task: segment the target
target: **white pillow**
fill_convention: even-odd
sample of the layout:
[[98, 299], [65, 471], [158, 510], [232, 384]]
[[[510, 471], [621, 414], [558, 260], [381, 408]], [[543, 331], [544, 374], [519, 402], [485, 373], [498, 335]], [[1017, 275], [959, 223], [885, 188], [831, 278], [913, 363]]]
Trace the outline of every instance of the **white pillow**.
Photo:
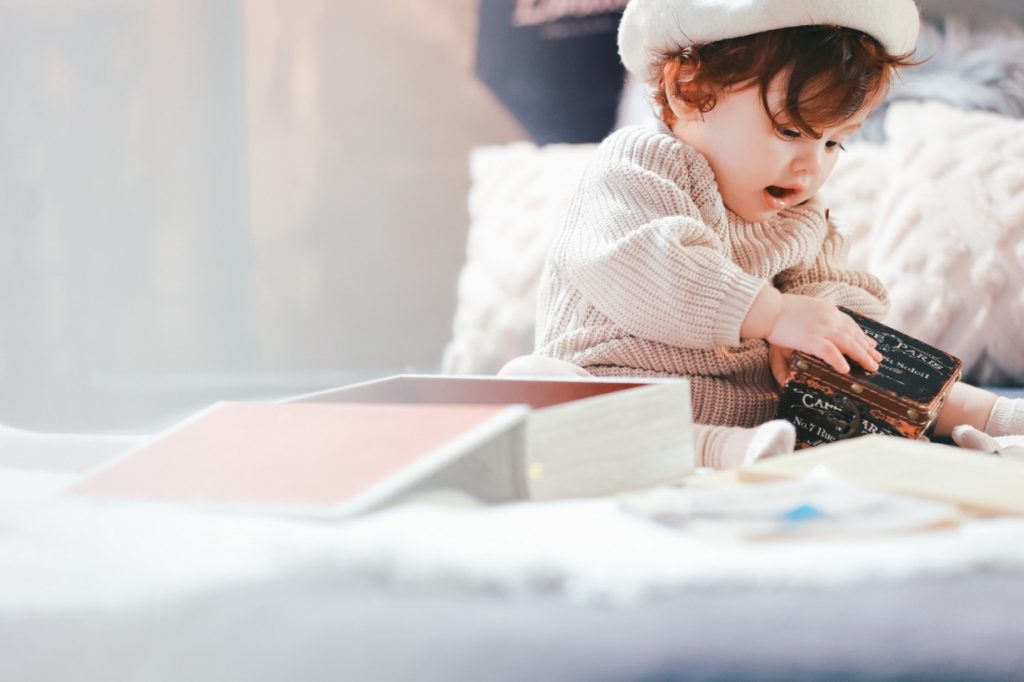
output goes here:
[[541, 147], [525, 141], [507, 145], [478, 148], [472, 152], [470, 160], [471, 189], [469, 196], [470, 227], [467, 239], [467, 258], [459, 279], [453, 337], [445, 349], [442, 365], [442, 372], [462, 374], [494, 374], [510, 359], [532, 352], [539, 281], [549, 243], [562, 221], [585, 168], [596, 145], [550, 145]]
[[908, 102], [893, 105], [886, 118], [887, 141], [884, 145], [858, 144], [842, 156], [823, 193], [834, 214], [851, 231], [850, 265], [878, 275], [889, 289], [892, 306], [886, 323], [962, 358], [968, 377], [976, 383], [1024, 383], [1024, 188], [1024, 121], [983, 112], [959, 110], [937, 102]]

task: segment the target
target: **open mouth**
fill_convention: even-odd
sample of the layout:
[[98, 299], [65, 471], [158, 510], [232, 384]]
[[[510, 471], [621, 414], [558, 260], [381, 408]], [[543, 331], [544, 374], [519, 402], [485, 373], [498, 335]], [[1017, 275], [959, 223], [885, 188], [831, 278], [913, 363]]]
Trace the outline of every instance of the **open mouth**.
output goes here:
[[800, 189], [796, 187], [785, 187], [772, 185], [765, 188], [764, 192], [766, 203], [768, 208], [774, 210], [779, 210], [786, 209], [794, 203]]
[[773, 185], [766, 188], [767, 192], [773, 197], [780, 199], [784, 199], [792, 196], [797, 191], [794, 189], [776, 186]]

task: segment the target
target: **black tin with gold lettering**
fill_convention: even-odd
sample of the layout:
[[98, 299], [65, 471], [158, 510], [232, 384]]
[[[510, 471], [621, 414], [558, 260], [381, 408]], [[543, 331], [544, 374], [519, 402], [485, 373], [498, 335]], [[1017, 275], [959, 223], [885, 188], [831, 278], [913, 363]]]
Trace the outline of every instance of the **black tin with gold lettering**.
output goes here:
[[934, 422], [943, 403], [961, 374], [961, 361], [957, 358], [873, 320], [843, 309], [859, 324], [866, 334], [877, 342], [877, 349], [884, 358], [878, 371], [871, 374], [852, 361], [850, 374], [840, 374], [819, 358], [795, 351], [790, 360], [789, 378], [781, 398], [779, 416], [796, 426], [798, 448], [809, 447], [867, 434], [882, 434], [916, 439], [921, 438]]

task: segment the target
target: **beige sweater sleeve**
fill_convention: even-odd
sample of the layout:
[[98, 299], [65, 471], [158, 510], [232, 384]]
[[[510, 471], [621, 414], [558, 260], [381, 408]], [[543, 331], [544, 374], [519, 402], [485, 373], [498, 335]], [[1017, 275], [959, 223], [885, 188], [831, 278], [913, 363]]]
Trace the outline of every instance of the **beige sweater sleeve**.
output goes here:
[[889, 300], [886, 288], [878, 278], [866, 272], [844, 268], [841, 264], [846, 263], [847, 239], [831, 221], [827, 221], [825, 237], [818, 255], [813, 264], [808, 267], [789, 269], [779, 274], [774, 281], [775, 286], [784, 293], [797, 294], [820, 297], [870, 318], [881, 320], [889, 310]]
[[588, 303], [629, 334], [679, 347], [702, 348], [740, 344], [739, 330], [756, 296], [768, 282], [748, 274], [726, 257], [720, 237], [703, 221], [691, 195], [702, 191], [690, 176], [687, 164], [693, 150], [683, 153], [664, 136], [641, 145], [622, 134], [608, 146], [586, 175], [570, 211], [565, 230], [552, 251], [552, 260]]

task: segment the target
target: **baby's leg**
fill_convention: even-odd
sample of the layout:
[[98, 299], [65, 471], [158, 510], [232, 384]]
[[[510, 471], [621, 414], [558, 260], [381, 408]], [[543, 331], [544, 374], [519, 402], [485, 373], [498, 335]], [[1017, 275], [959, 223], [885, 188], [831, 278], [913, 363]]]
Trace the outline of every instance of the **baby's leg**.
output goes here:
[[733, 468], [748, 465], [763, 457], [793, 452], [795, 444], [795, 429], [790, 423], [780, 420], [774, 420], [753, 428], [730, 427], [694, 424], [697, 455], [697, 466], [719, 469]]
[[954, 386], [942, 409], [936, 424], [935, 434], [941, 436], [950, 436], [954, 427], [965, 424], [972, 426], [993, 436], [1024, 434], [1024, 399], [1013, 399], [1000, 397], [990, 392], [961, 382]]

